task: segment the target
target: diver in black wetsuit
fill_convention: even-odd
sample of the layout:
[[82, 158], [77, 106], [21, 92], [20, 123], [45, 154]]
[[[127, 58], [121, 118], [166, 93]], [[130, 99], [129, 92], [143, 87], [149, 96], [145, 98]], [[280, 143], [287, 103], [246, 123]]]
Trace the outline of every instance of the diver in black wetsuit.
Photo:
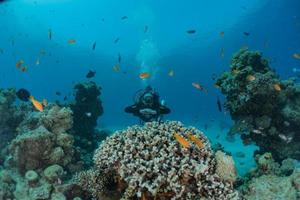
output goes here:
[[163, 114], [168, 114], [172, 111], [171, 110], [160, 102], [158, 93], [154, 91], [152, 87], [148, 85], [144, 90], [138, 91], [135, 97], [135, 104], [132, 105], [125, 108], [125, 112], [130, 113], [131, 113], [135, 116], [139, 117], [143, 122], [160, 121]]

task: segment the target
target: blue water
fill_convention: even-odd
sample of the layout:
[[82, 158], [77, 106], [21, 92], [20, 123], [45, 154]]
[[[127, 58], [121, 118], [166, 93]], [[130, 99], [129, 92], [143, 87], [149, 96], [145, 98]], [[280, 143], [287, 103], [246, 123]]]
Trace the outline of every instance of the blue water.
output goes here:
[[[149, 84], [156, 88], [173, 112], [164, 119], [180, 120], [189, 125], [193, 125], [203, 130], [204, 124], [210, 124], [206, 134], [216, 143], [215, 134], [221, 121], [225, 121], [229, 127], [231, 122], [228, 114], [219, 112], [216, 103], [217, 97], [223, 98], [220, 92], [213, 87], [212, 74], [219, 74], [223, 71], [228, 69], [232, 54], [242, 47], [247, 45], [250, 49], [262, 51], [265, 56], [270, 59], [271, 65], [284, 79], [293, 76], [292, 67], [300, 68], [300, 62], [292, 57], [293, 53], [300, 52], [300, 1], [296, 0], [238, 0], [230, 1], [212, 0], [162, 1], [140, 0], [104, 0], [100, 1], [94, 0], [85, 1], [73, 0], [13, 0], [0, 6], [0, 49], [4, 50], [0, 57], [0, 87], [8, 87], [27, 88], [38, 99], [46, 98], [50, 101], [60, 100], [72, 91], [74, 82], [86, 81], [85, 74], [91, 69], [97, 72], [96, 77], [92, 79], [103, 88], [101, 99], [103, 100], [104, 114], [99, 121], [99, 126], [114, 129], [121, 128], [138, 123], [137, 119], [123, 112], [124, 107], [132, 103], [132, 98], [135, 92]], [[28, 72], [23, 73], [16, 69], [16, 62], [22, 58], [28, 66]], [[113, 72], [112, 67], [117, 63], [118, 53], [122, 54], [121, 72]], [[192, 87], [191, 82], [199, 82], [207, 89], [208, 93], [201, 92]], [[152, 78], [142, 81], [138, 76], [141, 71], [148, 71], [152, 73]], [[240, 149], [242, 144], [227, 144], [224, 139], [219, 139], [230, 151], [233, 147]], [[185, 32], [189, 29], [196, 29], [197, 33], [191, 36]], [[166, 74], [172, 69], [175, 73], [175, 77], [170, 77]], [[52, 30], [52, 40], [48, 39], [48, 29]], [[68, 39], [76, 39], [76, 44], [68, 44]], [[96, 51], [92, 51], [92, 44], [97, 41]], [[54, 94], [58, 90], [63, 94], [60, 98]], [[40, 50], [47, 52], [44, 56], [39, 55]], [[224, 51], [224, 58], [220, 57], [222, 47]], [[144, 27], [148, 25], [148, 32], [144, 33]], [[250, 155], [255, 147], [251, 147], [248, 151]], [[37, 59], [41, 60], [40, 65], [35, 64]], [[221, 31], [225, 33], [224, 37], [219, 36]], [[114, 43], [115, 38], [119, 38], [119, 43]], [[250, 36], [245, 36], [243, 32], [249, 32]], [[248, 169], [254, 161], [249, 161]], [[126, 15], [128, 19], [120, 20]]]

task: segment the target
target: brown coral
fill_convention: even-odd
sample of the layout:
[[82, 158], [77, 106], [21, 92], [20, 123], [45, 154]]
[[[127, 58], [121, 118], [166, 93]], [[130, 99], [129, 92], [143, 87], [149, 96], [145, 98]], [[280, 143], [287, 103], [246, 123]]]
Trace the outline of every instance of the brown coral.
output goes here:
[[[148, 198], [165, 199], [195, 199], [199, 198], [218, 199], [230, 199], [237, 198], [237, 195], [233, 189], [231, 182], [222, 180], [215, 172], [215, 159], [209, 143], [207, 139], [202, 132], [192, 127], [188, 128], [184, 127], [180, 122], [170, 121], [172, 122], [159, 123], [155, 122], [147, 123], [144, 127], [134, 126], [122, 131], [117, 132], [101, 144], [94, 157], [95, 167], [98, 172], [92, 173], [94, 178], [88, 180], [97, 180], [101, 179], [101, 187], [93, 182], [88, 182], [84, 181], [87, 190], [91, 190], [97, 200], [102, 195], [106, 189], [102, 187], [108, 173], [111, 181], [113, 177], [117, 177], [119, 181], [114, 181], [115, 185], [115, 189], [119, 189], [123, 194], [122, 199], [131, 199], [144, 197]], [[180, 144], [174, 139], [174, 133], [179, 133], [187, 138], [188, 134], [196, 135], [203, 143], [203, 147], [199, 148], [197, 144], [191, 143], [189, 148], [182, 148]], [[102, 176], [97, 175], [99, 172]]]

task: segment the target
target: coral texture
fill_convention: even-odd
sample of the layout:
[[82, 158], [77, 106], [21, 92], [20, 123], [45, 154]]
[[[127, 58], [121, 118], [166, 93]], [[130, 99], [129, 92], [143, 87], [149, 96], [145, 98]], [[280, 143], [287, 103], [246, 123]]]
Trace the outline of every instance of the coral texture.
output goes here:
[[285, 160], [280, 164], [275, 162], [272, 157], [271, 153], [266, 153], [263, 155], [256, 155], [257, 168], [253, 170], [246, 176], [244, 184], [240, 187], [243, 198], [249, 200], [257, 200], [255, 199], [266, 200], [272, 199], [279, 200], [287, 199], [291, 200], [295, 200], [300, 198], [300, 189], [299, 185], [300, 181], [300, 169], [296, 168], [295, 161], [290, 159]]
[[11, 164], [10, 166], [18, 168], [19, 172], [24, 173], [29, 170], [34, 170], [53, 164], [59, 164], [66, 167], [72, 160], [74, 155], [73, 138], [72, 136], [66, 133], [67, 129], [71, 128], [72, 124], [72, 113], [70, 109], [62, 108], [54, 105], [54, 106], [42, 113], [30, 113], [21, 124], [19, 128], [20, 132], [18, 136], [12, 141], [9, 147], [9, 151], [10, 155], [7, 161]]
[[[164, 199], [197, 199], [201, 198], [212, 199], [238, 199], [238, 194], [234, 191], [233, 186], [231, 181], [225, 180], [216, 173], [216, 160], [208, 140], [203, 133], [192, 127], [186, 128], [180, 122], [173, 121], [169, 122], [161, 123], [156, 122], [146, 123], [144, 127], [134, 126], [122, 131], [117, 132], [104, 141], [96, 151], [94, 156], [95, 168], [94, 170], [83, 173], [78, 177], [83, 187], [91, 192], [96, 199], [100, 199], [114, 191], [119, 194], [121, 199], [149, 198]], [[219, 165], [226, 164], [228, 162], [219, 162]], [[219, 153], [219, 157], [224, 155]], [[176, 137], [181, 139], [176, 140]]]
[[[19, 110], [14, 104], [16, 98], [15, 94], [15, 90], [11, 88], [12, 89], [0, 89], [0, 139], [1, 137], [0, 144], [0, 149], [3, 150], [3, 149], [7, 144], [9, 142], [15, 137], [16, 133], [16, 129], [21, 121], [22, 121], [24, 116], [24, 112], [22, 110], [20, 106]], [[0, 158], [0, 162], [1, 164], [1, 160]]]
[[12, 140], [8, 147], [7, 156], [3, 168], [0, 168], [0, 199], [32, 200], [69, 199], [83, 196], [82, 191], [76, 184], [66, 182], [71, 179], [70, 175], [83, 169], [83, 165], [73, 144], [74, 142], [73, 136], [66, 132], [72, 127], [72, 111], [68, 108], [64, 108], [50, 103], [42, 112], [33, 112], [29, 111], [17, 128], [17, 137]]
[[235, 123], [231, 130], [230, 134], [239, 133], [246, 144], [254, 142], [259, 146], [261, 152], [271, 152], [276, 160], [282, 160], [288, 157], [300, 159], [300, 136], [299, 132], [300, 128], [300, 85], [296, 85], [292, 80], [280, 80], [278, 76], [270, 67], [266, 59], [262, 58], [261, 53], [249, 51], [247, 49], [243, 49], [233, 56], [231, 64], [231, 70], [222, 74], [216, 82], [216, 87], [220, 88], [222, 93], [226, 96], [225, 108], [229, 111]]

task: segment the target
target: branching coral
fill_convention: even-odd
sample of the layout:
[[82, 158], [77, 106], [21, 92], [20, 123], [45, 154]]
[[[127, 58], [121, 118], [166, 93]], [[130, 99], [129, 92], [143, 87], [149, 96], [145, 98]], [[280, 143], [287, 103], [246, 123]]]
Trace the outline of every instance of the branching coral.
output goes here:
[[279, 79], [278, 75], [270, 68], [266, 59], [262, 58], [261, 53], [249, 51], [247, 49], [243, 49], [234, 55], [231, 64], [231, 71], [223, 73], [217, 81], [216, 86], [220, 88], [222, 93], [226, 96], [225, 108], [229, 111], [235, 123], [231, 130], [230, 134], [237, 133], [241, 134], [245, 143], [254, 142], [259, 146], [261, 152], [270, 151], [277, 160], [281, 160], [288, 157], [300, 159], [300, 135], [298, 134], [300, 129], [300, 86], [294, 84], [292, 80], [288, 80], [284, 81]]
[[[232, 181], [222, 179], [223, 177], [218, 175], [215, 170], [216, 166], [216, 161], [209, 142], [202, 132], [192, 127], [188, 128], [184, 127], [181, 123], [173, 121], [171, 122], [159, 123], [155, 122], [147, 123], [144, 127], [134, 126], [122, 131], [119, 131], [104, 141], [96, 151], [94, 157], [95, 167], [98, 172], [90, 172], [87, 180], [84, 174], [79, 176], [79, 180], [84, 184], [86, 190], [90, 190], [96, 199], [110, 190], [103, 186], [109, 185], [122, 194], [122, 199], [146, 198], [147, 199], [195, 199], [199, 198], [218, 199], [231, 199], [238, 198], [237, 193], [233, 190]], [[184, 148], [174, 137], [175, 132], [185, 138], [190, 144], [188, 148]], [[110, 184], [107, 184], [107, 177], [110, 177]], [[98, 174], [102, 174], [100, 181]], [[192, 141], [190, 135], [194, 135], [193, 139]], [[202, 143], [196, 142], [196, 138]], [[218, 162], [220, 164], [227, 162]]]

